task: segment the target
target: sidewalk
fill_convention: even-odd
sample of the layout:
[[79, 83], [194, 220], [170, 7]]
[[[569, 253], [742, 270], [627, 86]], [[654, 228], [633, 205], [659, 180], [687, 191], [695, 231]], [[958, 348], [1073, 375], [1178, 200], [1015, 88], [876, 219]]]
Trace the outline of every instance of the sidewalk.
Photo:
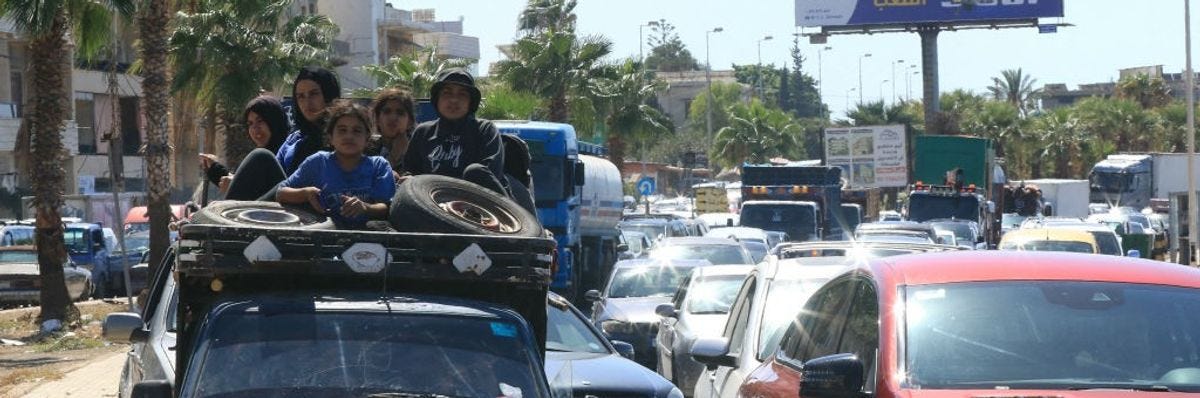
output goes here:
[[118, 380], [127, 354], [124, 350], [97, 359], [80, 368], [69, 372], [61, 379], [39, 385], [23, 397], [52, 398], [61, 398], [65, 397], [78, 398], [89, 398], [116, 397], [118, 392]]

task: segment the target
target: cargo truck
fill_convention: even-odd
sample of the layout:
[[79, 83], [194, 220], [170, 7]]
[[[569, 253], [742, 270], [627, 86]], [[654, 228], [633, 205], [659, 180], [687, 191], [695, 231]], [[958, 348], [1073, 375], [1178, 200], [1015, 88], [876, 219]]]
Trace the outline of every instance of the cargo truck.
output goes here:
[[1009, 185], [1032, 187], [1040, 191], [1042, 206], [1042, 214], [1049, 216], [1056, 216], [1086, 218], [1089, 214], [1089, 187], [1088, 180], [1058, 179], [1033, 179], [1035, 180], [1014, 181]]
[[1004, 172], [996, 160], [993, 141], [987, 138], [959, 136], [924, 135], [915, 137], [913, 178], [915, 182], [908, 195], [907, 214], [909, 220], [920, 222], [935, 219], [963, 219], [977, 222], [983, 232], [984, 241], [991, 247], [999, 241], [1001, 213], [1004, 207], [1004, 186], [1006, 181]]
[[[814, 235], [798, 236], [789, 232], [791, 238], [799, 240], [842, 240], [846, 238], [842, 231], [850, 229], [841, 209], [841, 168], [829, 166], [771, 165], [754, 165], [748, 164], [743, 166], [742, 195], [743, 205], [742, 224], [746, 225], [747, 220], [744, 211], [745, 204], [751, 201], [789, 201], [810, 202], [809, 210], [816, 213], [808, 220], [814, 220], [817, 230]], [[772, 220], [779, 218], [773, 213]], [[786, 219], [778, 222], [788, 223]]]
[[[1187, 192], [1188, 188], [1187, 173], [1187, 153], [1121, 153], [1109, 155], [1094, 165], [1088, 176], [1090, 187], [1090, 203], [1108, 203], [1112, 208], [1126, 206], [1141, 209], [1150, 205], [1151, 199], [1168, 199], [1172, 193]], [[1200, 182], [1200, 157], [1195, 163], [1197, 181]]]

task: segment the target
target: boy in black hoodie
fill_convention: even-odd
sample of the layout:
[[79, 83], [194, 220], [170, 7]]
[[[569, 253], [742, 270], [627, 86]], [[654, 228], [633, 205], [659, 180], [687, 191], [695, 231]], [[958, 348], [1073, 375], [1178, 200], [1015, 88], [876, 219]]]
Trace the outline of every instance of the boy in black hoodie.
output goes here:
[[464, 179], [490, 189], [504, 196], [509, 196], [507, 181], [503, 176], [504, 158], [503, 147], [498, 129], [491, 121], [474, 117], [481, 101], [481, 92], [475, 85], [473, 77], [465, 69], [455, 68], [442, 72], [431, 89], [430, 96], [438, 115], [438, 119], [420, 124], [415, 129], [404, 159], [405, 169], [412, 174], [435, 174]]

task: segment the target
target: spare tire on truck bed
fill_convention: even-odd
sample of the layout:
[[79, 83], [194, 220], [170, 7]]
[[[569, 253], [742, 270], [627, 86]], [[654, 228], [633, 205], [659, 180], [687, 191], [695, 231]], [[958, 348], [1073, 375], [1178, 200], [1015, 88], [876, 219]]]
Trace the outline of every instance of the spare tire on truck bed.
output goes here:
[[509, 198], [479, 185], [459, 179], [437, 175], [417, 175], [409, 178], [398, 186], [389, 211], [389, 220], [394, 228], [399, 231], [523, 237], [542, 237], [543, 228], [534, 215]]
[[329, 230], [337, 229], [334, 224], [327, 216], [316, 214], [305, 207], [292, 205], [282, 205], [276, 202], [262, 201], [217, 201], [211, 203], [193, 215], [191, 223], [229, 226], [280, 229]]

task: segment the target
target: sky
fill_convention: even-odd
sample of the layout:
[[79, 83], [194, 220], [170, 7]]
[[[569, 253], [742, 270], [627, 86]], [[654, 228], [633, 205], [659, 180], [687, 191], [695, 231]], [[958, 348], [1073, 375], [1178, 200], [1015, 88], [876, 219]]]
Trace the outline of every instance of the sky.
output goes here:
[[[938, 37], [940, 85], [941, 92], [962, 89], [982, 93], [1003, 70], [1020, 68], [1036, 80], [1035, 88], [1050, 83], [1063, 83], [1073, 88], [1080, 84], [1116, 81], [1119, 69], [1140, 66], [1162, 65], [1165, 73], [1182, 72], [1186, 66], [1183, 0], [1065, 0], [1064, 18], [1045, 19], [1041, 21], [1073, 24], [1053, 34], [1039, 34], [1036, 28], [942, 32]], [[704, 64], [706, 31], [720, 26], [724, 31], [709, 35], [709, 56], [714, 70], [730, 69], [731, 64], [755, 64], [760, 44], [762, 63], [780, 66], [791, 61], [790, 50], [794, 32], [814, 32], [813, 27], [802, 30], [795, 25], [793, 0], [579, 0], [576, 9], [579, 34], [604, 35], [614, 43], [612, 60], [639, 55], [639, 25], [662, 19], [675, 26], [678, 35], [697, 60]], [[802, 37], [800, 47], [808, 74], [822, 79], [823, 99], [837, 117], [859, 100], [859, 90], [864, 101], [893, 100], [893, 88], [897, 97], [920, 96], [920, 75], [910, 75], [920, 68], [920, 40], [916, 33], [891, 33], [883, 34], [830, 36], [826, 45], [810, 44]], [[464, 34], [480, 38], [481, 72], [486, 74], [487, 65], [503, 57], [495, 46], [514, 42], [516, 19], [526, 0], [388, 0], [393, 6], [403, 9], [434, 8], [439, 20], [464, 20]], [[650, 27], [644, 27], [642, 39], [651, 33]], [[861, 58], [862, 89], [858, 90]], [[769, 34], [773, 39], [759, 42]], [[827, 46], [833, 49], [817, 51]]]

